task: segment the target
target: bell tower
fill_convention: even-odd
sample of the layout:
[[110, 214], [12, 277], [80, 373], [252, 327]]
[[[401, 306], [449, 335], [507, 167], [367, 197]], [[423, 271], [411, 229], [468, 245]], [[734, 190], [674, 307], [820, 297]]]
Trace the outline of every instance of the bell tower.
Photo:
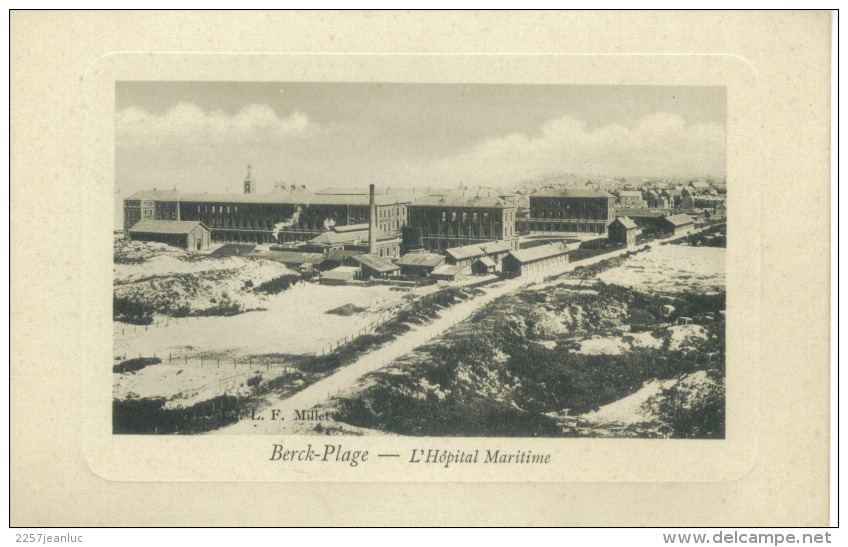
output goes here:
[[251, 194], [256, 193], [256, 187], [255, 182], [252, 176], [252, 168], [251, 164], [248, 164], [247, 169], [247, 175], [244, 181], [244, 194]]

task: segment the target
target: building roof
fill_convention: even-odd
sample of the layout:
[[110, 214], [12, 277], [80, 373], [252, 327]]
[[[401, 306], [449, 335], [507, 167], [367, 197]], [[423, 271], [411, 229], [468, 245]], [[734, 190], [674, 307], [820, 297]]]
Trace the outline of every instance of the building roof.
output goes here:
[[503, 252], [509, 252], [510, 248], [509, 244], [504, 242], [490, 242], [490, 243], [467, 245], [448, 249], [444, 252], [456, 260], [461, 260], [469, 258], [473, 258], [490, 254], [495, 254]]
[[[260, 194], [216, 193], [182, 193], [175, 191], [140, 191], [125, 199], [130, 200], [150, 199], [164, 201], [179, 201], [197, 203], [273, 204], [283, 204], [309, 206], [314, 205], [334, 205], [369, 206], [369, 197], [367, 191], [363, 194], [319, 194], [300, 191], [291, 192], [285, 191], [278, 191]], [[411, 202], [413, 198], [400, 194], [377, 194], [374, 199], [377, 205], [405, 204]]]
[[360, 269], [358, 267], [340, 266], [321, 274], [320, 279], [326, 279], [344, 281], [352, 279]]
[[130, 228], [130, 233], [148, 233], [171, 234], [187, 234], [194, 230], [199, 225], [208, 231], [208, 229], [201, 221], [183, 221], [161, 220], [141, 220]]
[[267, 251], [262, 253], [253, 253], [256, 255], [283, 263], [289, 265], [299, 266], [306, 263], [314, 265], [319, 264], [328, 258], [322, 253], [309, 253], [293, 251]]
[[626, 216], [624, 217], [619, 217], [614, 220], [612, 224], [618, 223], [627, 229], [635, 229], [638, 227], [633, 220]]
[[639, 191], [638, 191], [623, 190], [619, 192], [619, 197], [636, 197], [641, 198], [643, 194]]
[[591, 189], [593, 188], [555, 188], [549, 189], [541, 190], [531, 195], [531, 199], [534, 197], [562, 197], [585, 198], [609, 198], [614, 197], [606, 191]]
[[561, 243], [554, 243], [513, 251], [509, 254], [520, 263], [531, 263], [540, 260], [565, 254], [569, 251], [566, 245]]
[[353, 256], [352, 259], [358, 262], [363, 266], [380, 273], [386, 273], [399, 270], [401, 268], [390, 261], [373, 254], [360, 254], [362, 255]]
[[[330, 245], [349, 244], [361, 242], [368, 242], [369, 238], [368, 230], [348, 231], [327, 231], [322, 233], [308, 242], [315, 245]], [[396, 238], [395, 237], [377, 229], [377, 241]]]
[[443, 263], [446, 258], [442, 255], [431, 253], [409, 253], [402, 256], [396, 263], [398, 266], [412, 266], [435, 267]]
[[509, 252], [511, 249], [509, 243], [503, 242], [491, 242], [480, 245], [486, 253], [490, 255], [499, 253], [504, 252]]
[[698, 189], [703, 189], [708, 188], [710, 187], [709, 183], [708, 183], [704, 181], [696, 181], [691, 183], [691, 186]]
[[512, 208], [516, 205], [501, 197], [495, 196], [477, 196], [449, 195], [431, 195], [423, 197], [412, 202], [411, 206], [428, 207], [453, 207], [476, 208]]
[[136, 192], [124, 200], [146, 200], [169, 201], [176, 201], [179, 197], [179, 192], [174, 190], [170, 191], [166, 190], [158, 190], [155, 189], [151, 190], [145, 190]]
[[492, 268], [496, 267], [495, 261], [488, 257], [483, 257], [474, 262], [476, 263], [480, 263], [487, 267], [488, 268]]
[[465, 270], [465, 266], [457, 265], [445, 265], [447, 264], [436, 267], [432, 272], [432, 275], [437, 276], [455, 276], [461, 273]]
[[618, 216], [634, 218], [659, 218], [665, 216], [668, 212], [651, 209], [627, 208], [616, 208], [616, 215]]
[[685, 214], [676, 214], [665, 217], [665, 220], [675, 226], [682, 226], [694, 223], [694, 219], [689, 216]]
[[332, 231], [341, 233], [345, 232], [358, 231], [367, 231], [369, 227], [369, 223], [361, 223], [363, 224], [336, 225], [332, 227]]

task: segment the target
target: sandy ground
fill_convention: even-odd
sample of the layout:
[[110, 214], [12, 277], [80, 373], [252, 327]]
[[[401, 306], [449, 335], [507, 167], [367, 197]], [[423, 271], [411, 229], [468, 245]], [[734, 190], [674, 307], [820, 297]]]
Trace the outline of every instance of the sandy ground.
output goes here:
[[580, 347], [579, 353], [590, 355], [608, 354], [609, 355], [619, 355], [628, 351], [635, 347], [658, 348], [662, 346], [663, 340], [655, 337], [649, 332], [642, 332], [628, 334], [632, 339], [632, 341], [627, 341], [622, 337], [594, 337], [583, 340]]
[[612, 422], [625, 425], [649, 422], [654, 420], [653, 414], [646, 404], [650, 398], [659, 394], [661, 390], [672, 387], [679, 380], [674, 379], [663, 382], [656, 380], [646, 382], [641, 389], [630, 395], [607, 405], [602, 406], [596, 411], [583, 414], [578, 418], [590, 422]]
[[664, 245], [654, 244], [650, 251], [633, 256], [622, 265], [599, 274], [596, 278], [606, 283], [638, 288], [661, 290], [682, 290], [687, 288], [725, 285], [725, 258], [726, 252], [725, 248], [696, 247], [681, 245]]
[[161, 397], [169, 399], [166, 404], [167, 408], [188, 406], [221, 395], [246, 395], [251, 391], [246, 383], [249, 378], [259, 375], [268, 378], [278, 375], [284, 371], [283, 365], [249, 366], [242, 364], [235, 366], [225, 361], [219, 365], [214, 362], [206, 362], [202, 367], [198, 360], [187, 363], [164, 363], [149, 366], [137, 372], [114, 375], [113, 392], [114, 399]]
[[[281, 353], [300, 354], [314, 352], [360, 332], [363, 328], [379, 319], [382, 312], [403, 304], [402, 293], [391, 291], [385, 286], [358, 287], [326, 286], [302, 282], [279, 294], [268, 297], [261, 305], [268, 311], [255, 311], [227, 317], [161, 318], [148, 327], [114, 323], [114, 355], [125, 355], [129, 358], [154, 355], [165, 359], [169, 353], [175, 355], [192, 354], [202, 351], [253, 354]], [[346, 317], [325, 312], [348, 303], [368, 310]]]

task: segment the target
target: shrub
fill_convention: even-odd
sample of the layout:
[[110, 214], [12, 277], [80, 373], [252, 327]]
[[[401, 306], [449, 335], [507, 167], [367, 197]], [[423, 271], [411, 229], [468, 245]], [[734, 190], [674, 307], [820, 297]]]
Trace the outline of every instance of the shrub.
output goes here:
[[126, 360], [113, 366], [113, 373], [120, 373], [133, 372], [142, 369], [147, 366], [161, 363], [161, 359], [156, 357], [142, 357]]
[[277, 294], [286, 290], [301, 280], [300, 274], [287, 274], [262, 283], [254, 289], [257, 292], [268, 294]]

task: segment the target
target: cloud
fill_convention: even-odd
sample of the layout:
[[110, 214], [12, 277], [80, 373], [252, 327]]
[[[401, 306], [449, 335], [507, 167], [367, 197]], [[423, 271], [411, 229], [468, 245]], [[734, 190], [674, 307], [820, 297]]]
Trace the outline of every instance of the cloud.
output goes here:
[[116, 113], [116, 134], [118, 146], [149, 146], [200, 144], [211, 144], [227, 142], [244, 142], [265, 141], [307, 136], [318, 129], [305, 113], [296, 112], [282, 118], [269, 106], [261, 104], [248, 105], [233, 114], [218, 110], [207, 111], [192, 102], [181, 102], [162, 114], [154, 114], [138, 106], [126, 107]]
[[465, 182], [471, 184], [499, 184], [520, 182], [559, 172], [590, 173], [614, 175], [681, 176], [699, 174], [723, 175], [725, 171], [725, 128], [715, 123], [689, 125], [680, 116], [661, 112], [644, 117], [631, 126], [612, 124], [589, 131], [583, 121], [567, 116], [548, 121], [535, 136], [517, 133], [486, 140], [441, 161], [434, 166], [435, 176], [446, 182]]

